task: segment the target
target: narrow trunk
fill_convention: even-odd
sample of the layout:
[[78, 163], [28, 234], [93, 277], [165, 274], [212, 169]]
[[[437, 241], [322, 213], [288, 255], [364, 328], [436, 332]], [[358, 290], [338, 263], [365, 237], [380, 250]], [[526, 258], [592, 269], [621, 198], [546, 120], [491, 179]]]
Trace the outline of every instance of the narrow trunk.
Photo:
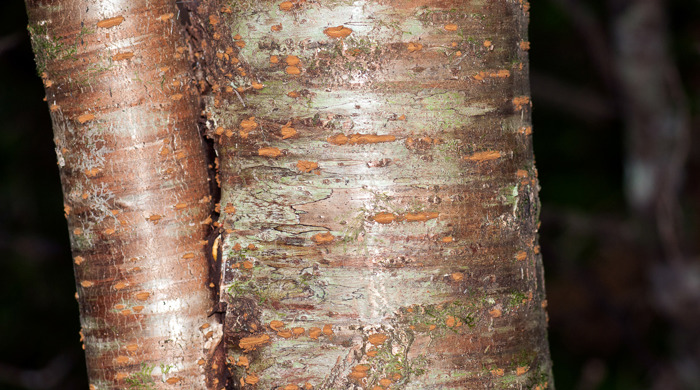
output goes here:
[[240, 387], [342, 389], [551, 388], [541, 256], [536, 241], [538, 206], [536, 173], [532, 156], [526, 32], [529, 5], [523, 1], [506, 0], [469, 2], [428, 0], [290, 1], [251, 1], [208, 1], [192, 6], [192, 27], [205, 77], [200, 86], [208, 92], [207, 106], [210, 134], [217, 140], [220, 161], [222, 252], [225, 263], [221, 298], [228, 303], [225, 323], [230, 358]]
[[206, 363], [220, 336], [222, 328], [206, 317], [212, 306], [202, 242], [209, 228], [210, 203], [205, 156], [197, 129], [196, 92], [190, 85], [189, 63], [174, 3], [168, 0], [91, 1], [69, 0], [63, 1], [27, 0], [31, 34], [39, 71], [44, 81], [51, 113], [72, 246], [82, 326], [91, 389], [156, 388], [204, 389]]

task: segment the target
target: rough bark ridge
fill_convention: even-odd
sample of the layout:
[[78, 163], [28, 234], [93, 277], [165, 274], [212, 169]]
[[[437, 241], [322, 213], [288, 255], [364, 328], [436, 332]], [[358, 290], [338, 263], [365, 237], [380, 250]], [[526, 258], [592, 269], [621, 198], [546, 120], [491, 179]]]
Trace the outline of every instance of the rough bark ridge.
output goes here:
[[197, 128], [196, 89], [190, 87], [189, 62], [175, 4], [169, 0], [67, 0], [63, 1], [27, 0], [29, 27], [39, 69], [45, 85], [52, 118], [73, 253], [82, 327], [91, 389], [156, 388], [205, 389], [205, 370], [211, 375], [215, 370], [206, 364], [221, 336], [221, 326], [207, 316], [212, 306], [202, 240], [206, 236], [211, 209], [206, 164]]
[[536, 173], [532, 156], [526, 32], [529, 5], [526, 1], [374, 0], [344, 1], [278, 0], [185, 2], [191, 8], [195, 55], [205, 73], [199, 87], [206, 93], [209, 134], [216, 139], [220, 161], [222, 250], [225, 263], [221, 297], [228, 303], [225, 321], [229, 358], [239, 387], [305, 389], [552, 388], [546, 333], [545, 298], [540, 254], [536, 241], [538, 206]]

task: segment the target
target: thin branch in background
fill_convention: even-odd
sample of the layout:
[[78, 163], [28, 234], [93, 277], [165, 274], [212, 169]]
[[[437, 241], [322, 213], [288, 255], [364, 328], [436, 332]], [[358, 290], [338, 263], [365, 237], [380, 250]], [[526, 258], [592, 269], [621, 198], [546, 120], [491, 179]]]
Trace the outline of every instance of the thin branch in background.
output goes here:
[[614, 34], [616, 74], [619, 80], [621, 98], [624, 115], [627, 147], [625, 164], [626, 174], [625, 188], [630, 206], [640, 219], [655, 227], [664, 260], [672, 262], [683, 262], [680, 197], [685, 175], [685, 166], [689, 152], [690, 138], [689, 115], [687, 103], [677, 67], [669, 49], [669, 35], [664, 4], [661, 0], [645, 1], [613, 0], [616, 7], [612, 22]]

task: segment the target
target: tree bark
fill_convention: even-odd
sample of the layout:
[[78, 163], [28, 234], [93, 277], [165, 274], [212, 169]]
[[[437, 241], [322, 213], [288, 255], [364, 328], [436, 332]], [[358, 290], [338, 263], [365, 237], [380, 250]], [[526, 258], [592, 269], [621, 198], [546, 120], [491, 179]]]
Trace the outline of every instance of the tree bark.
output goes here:
[[[184, 43], [172, 1], [51, 1], [27, 0], [34, 46], [52, 114], [72, 242], [91, 387], [96, 388], [424, 389], [429, 388], [552, 388], [541, 259], [536, 241], [538, 208], [536, 172], [532, 155], [526, 33], [529, 3], [511, 0], [466, 3], [448, 0], [276, 1], [186, 1], [189, 45]], [[206, 162], [197, 130], [198, 94], [203, 94], [209, 136], [217, 140], [220, 191], [218, 238], [209, 240], [213, 263], [222, 265], [209, 282], [202, 243], [211, 221]], [[212, 296], [206, 285], [215, 288], [216, 308], [225, 312], [223, 327], [211, 316]], [[191, 86], [187, 57], [199, 64], [197, 89]], [[215, 354], [223, 336], [227, 347], [227, 361]], [[234, 373], [234, 382], [222, 382], [222, 367]]]
[[215, 372], [206, 364], [221, 336], [221, 326], [207, 316], [211, 309], [212, 297], [202, 242], [208, 231], [211, 209], [205, 155], [197, 127], [196, 90], [192, 88], [187, 51], [174, 3], [168, 0], [92, 1], [68, 0], [62, 1], [26, 0], [30, 21], [29, 28], [39, 71], [44, 81], [51, 113], [73, 254], [82, 327], [91, 389], [162, 388], [205, 389], [205, 372]]
[[532, 152], [526, 32], [529, 3], [521, 1], [460, 2], [447, 0], [285, 1], [190, 2], [191, 31], [204, 77], [199, 86], [205, 92], [209, 134], [216, 139], [220, 161], [222, 249], [224, 264], [221, 297], [228, 305], [224, 326], [236, 381], [240, 387], [299, 389], [552, 388], [541, 259], [536, 241], [538, 211], [537, 182]]

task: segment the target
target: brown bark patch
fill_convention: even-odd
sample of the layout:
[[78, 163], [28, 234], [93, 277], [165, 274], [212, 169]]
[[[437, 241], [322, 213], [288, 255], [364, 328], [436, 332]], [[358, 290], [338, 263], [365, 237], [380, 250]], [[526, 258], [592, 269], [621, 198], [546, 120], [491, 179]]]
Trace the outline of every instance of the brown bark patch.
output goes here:
[[407, 51], [412, 53], [413, 52], [419, 51], [422, 50], [423, 46], [423, 45], [419, 43], [409, 42], [407, 46]]
[[264, 334], [262, 335], [246, 337], [240, 339], [239, 343], [239, 347], [243, 349], [246, 352], [250, 352], [267, 343], [270, 342], [270, 337]]
[[143, 301], [147, 300], [150, 296], [150, 293], [148, 292], [140, 292], [135, 295], [135, 296], [137, 300]]
[[278, 157], [282, 154], [281, 150], [275, 147], [264, 147], [266, 148], [261, 148], [257, 151], [259, 156], [270, 157], [274, 158]]
[[519, 134], [530, 135], [532, 134], [532, 127], [530, 126], [523, 126], [518, 129], [518, 132]]
[[236, 365], [241, 366], [248, 368], [249, 366], [249, 360], [247, 356], [241, 356], [236, 363]]
[[279, 4], [279, 9], [283, 11], [289, 11], [293, 9], [294, 5], [294, 3], [290, 1], [285, 1]]
[[102, 28], [110, 28], [121, 24], [125, 19], [123, 16], [119, 16], [115, 17], [102, 20], [97, 23], [97, 27]]
[[421, 212], [419, 213], [409, 213], [405, 214], [404, 218], [406, 222], [423, 222], [428, 221], [428, 220], [437, 218], [440, 214], [436, 212]]
[[381, 333], [377, 333], [369, 336], [368, 339], [369, 342], [374, 345], [382, 345], [388, 338], [389, 337]]
[[318, 244], [322, 244], [332, 242], [335, 238], [331, 233], [327, 232], [325, 233], [321, 233], [317, 234], [312, 237], [312, 240]]
[[323, 331], [322, 329], [324, 335], [329, 336], [333, 335], [334, 333], [331, 324], [326, 324], [325, 326], [324, 324]]
[[117, 356], [115, 360], [116, 360], [117, 363], [122, 364], [128, 363], [130, 359], [126, 356]]
[[381, 212], [383, 213], [379, 213], [372, 217], [372, 219], [376, 222], [383, 224], [389, 224], [396, 220], [397, 216], [391, 213]]
[[301, 160], [297, 162], [296, 166], [301, 172], [308, 173], [316, 169], [318, 169], [318, 163], [309, 161], [308, 161]]
[[371, 366], [367, 364], [360, 364], [353, 367], [350, 374], [349, 375], [350, 378], [358, 380], [367, 377], [369, 369], [371, 368]]
[[348, 36], [352, 33], [352, 30], [342, 25], [339, 26], [326, 28], [323, 33], [332, 38], [344, 38]]
[[396, 140], [396, 137], [392, 135], [384, 135], [362, 134], [353, 134], [349, 136], [349, 137], [343, 134], [338, 134], [327, 139], [328, 142], [335, 145], [343, 145], [347, 144], [354, 145], [371, 144], [375, 143], [392, 142]]
[[244, 380], [246, 384], [254, 385], [258, 383], [259, 381], [259, 377], [256, 375], [252, 373], [249, 373], [245, 378]]
[[309, 331], [309, 337], [315, 340], [319, 339], [318, 338], [322, 333], [321, 329], [316, 327], [312, 327]]
[[79, 115], [77, 119], [79, 123], [83, 124], [87, 122], [95, 119], [95, 115], [89, 113], [85, 114]]
[[156, 19], [162, 21], [166, 21], [174, 17], [174, 13], [168, 13], [161, 15]]
[[251, 117], [242, 121], [241, 120], [240, 127], [241, 127], [240, 134], [242, 138], [247, 138], [248, 134], [258, 127], [258, 123], [256, 122], [254, 117]]
[[296, 56], [292, 55], [290, 55], [286, 57], [285, 62], [290, 66], [294, 66], [300, 63], [300, 59]]
[[284, 327], [284, 323], [282, 321], [274, 320], [269, 323], [269, 327], [275, 331], [277, 331]]
[[511, 75], [510, 71], [505, 69], [501, 69], [501, 70], [490, 72], [481, 71], [472, 77], [476, 80], [481, 81], [487, 78], [507, 78]]
[[527, 96], [520, 96], [512, 99], [512, 102], [515, 107], [516, 110], [520, 110], [522, 109], [524, 105], [529, 104], [530, 100], [531, 99]]
[[115, 61], [125, 60], [130, 59], [134, 56], [134, 53], [132, 52], [126, 52], [122, 53], [118, 53], [111, 58]]
[[288, 127], [292, 124], [289, 122], [281, 128], [281, 131], [282, 139], [287, 139], [292, 137], [297, 134], [297, 132], [294, 128], [290, 127]]
[[145, 219], [156, 224], [162, 219], [162, 216], [157, 214], [152, 214], [154, 215], [151, 215], [147, 218]]
[[465, 160], [478, 162], [494, 160], [502, 157], [501, 152], [497, 151], [484, 151], [480, 152], [477, 152], [471, 155], [464, 157]]

